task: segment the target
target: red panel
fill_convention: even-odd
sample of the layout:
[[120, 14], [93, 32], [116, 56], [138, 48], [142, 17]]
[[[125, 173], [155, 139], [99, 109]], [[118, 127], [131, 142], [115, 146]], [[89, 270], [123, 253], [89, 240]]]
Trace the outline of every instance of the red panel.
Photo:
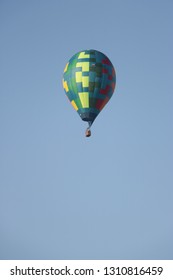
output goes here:
[[110, 61], [108, 60], [110, 59], [105, 58], [107, 59], [103, 59], [102, 62], [104, 64], [111, 65]]
[[110, 86], [108, 84], [105, 89], [100, 89], [100, 93], [103, 94], [107, 94], [109, 92], [110, 88]]
[[115, 70], [116, 69], [112, 68], [112, 76], [115, 76], [116, 74]]
[[108, 70], [104, 68], [102, 69], [102, 73], [106, 73], [107, 75], [108, 71]]
[[101, 111], [106, 104], [109, 100], [108, 96], [107, 98], [106, 96], [105, 99], [98, 99], [96, 103], [96, 106], [95, 107], [99, 110]]
[[115, 88], [115, 83], [113, 82], [112, 81], [111, 85], [113, 92]]

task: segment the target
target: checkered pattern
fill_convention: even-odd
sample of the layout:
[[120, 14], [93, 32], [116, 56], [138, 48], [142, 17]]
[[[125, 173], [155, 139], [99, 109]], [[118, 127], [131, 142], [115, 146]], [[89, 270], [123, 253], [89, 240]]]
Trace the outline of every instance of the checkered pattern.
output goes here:
[[112, 64], [108, 58], [102, 53], [98, 51], [94, 50], [86, 50], [77, 53], [71, 58], [64, 69], [63, 84], [64, 89], [67, 96], [75, 110], [78, 112], [82, 120], [92, 123], [97, 116], [109, 100], [114, 92], [116, 81], [116, 77], [114, 68]]

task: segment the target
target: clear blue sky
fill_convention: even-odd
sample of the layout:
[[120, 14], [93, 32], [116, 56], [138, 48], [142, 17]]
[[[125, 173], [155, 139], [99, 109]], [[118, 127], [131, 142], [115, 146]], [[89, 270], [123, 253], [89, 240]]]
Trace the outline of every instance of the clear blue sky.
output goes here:
[[[75, 0], [71, 1], [45, 0], [41, 1], [35, 0], [0, 0], [0, 54], [1, 58], [0, 111], [0, 259], [173, 259], [173, 97], [172, 93], [173, 53], [173, 2], [169, 0], [161, 1], [123, 0]], [[83, 137], [86, 125], [70, 105], [62, 88], [62, 76], [65, 65], [71, 56], [77, 52], [86, 49], [96, 49], [106, 54], [114, 65], [117, 72], [117, 87], [113, 97], [92, 126], [92, 137], [88, 138]]]

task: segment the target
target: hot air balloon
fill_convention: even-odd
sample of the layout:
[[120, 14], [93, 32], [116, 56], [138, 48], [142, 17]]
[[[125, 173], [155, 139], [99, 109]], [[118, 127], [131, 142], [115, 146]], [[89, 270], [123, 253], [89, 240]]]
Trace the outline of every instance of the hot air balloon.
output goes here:
[[112, 96], [115, 88], [116, 80], [116, 76], [114, 68], [111, 62], [106, 55], [98, 51], [94, 50], [85, 50], [77, 53], [72, 57], [66, 65], [64, 70], [63, 79], [63, 86], [66, 94], [71, 104], [78, 113], [82, 120], [88, 122], [88, 127], [86, 131], [86, 137], [89, 137], [91, 134], [91, 126], [96, 118], [103, 108], [105, 106]]

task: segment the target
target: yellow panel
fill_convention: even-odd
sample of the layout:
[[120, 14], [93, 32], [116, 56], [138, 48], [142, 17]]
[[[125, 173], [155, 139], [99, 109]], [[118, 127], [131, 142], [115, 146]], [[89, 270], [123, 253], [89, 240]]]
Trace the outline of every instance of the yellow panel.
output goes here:
[[65, 67], [64, 72], [66, 72], [69, 64], [68, 62]]
[[79, 58], [89, 58], [91, 56], [89, 54], [85, 54], [85, 52], [81, 52], [78, 57]]
[[89, 77], [87, 76], [83, 76], [82, 79], [82, 86], [85, 87], [89, 87]]
[[82, 62], [77, 62], [76, 65], [76, 67], [82, 67]]
[[89, 69], [89, 62], [83, 62], [82, 65], [82, 71], [87, 71], [88, 73]]
[[78, 108], [75, 102], [73, 101], [75, 100], [71, 101], [71, 102], [72, 105], [77, 112]]
[[82, 82], [82, 72], [76, 72], [76, 82], [78, 83]]
[[87, 92], [80, 92], [79, 95], [80, 100], [83, 108], [89, 108], [89, 93]]
[[89, 62], [78, 62], [76, 65], [76, 67], [82, 67], [82, 73], [84, 71], [89, 72]]
[[63, 86], [66, 92], [70, 91], [69, 90], [68, 87], [67, 82], [63, 80]]
[[82, 71], [90, 72], [89, 71], [89, 62], [82, 62]]

